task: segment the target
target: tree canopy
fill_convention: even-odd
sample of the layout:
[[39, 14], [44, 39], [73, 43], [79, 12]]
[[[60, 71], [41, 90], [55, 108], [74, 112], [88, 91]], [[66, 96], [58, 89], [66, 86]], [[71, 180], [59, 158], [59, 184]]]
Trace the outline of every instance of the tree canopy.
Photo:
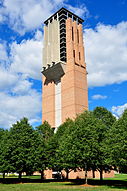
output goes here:
[[110, 130], [109, 135], [110, 136], [107, 142], [110, 146], [109, 148], [110, 156], [110, 164], [111, 164], [116, 167], [120, 169], [124, 168], [122, 167], [127, 167], [127, 110], [125, 110], [121, 117], [116, 121]]
[[105, 127], [109, 128], [113, 125], [116, 120], [116, 119], [111, 112], [106, 109], [107, 108], [101, 107], [96, 107], [93, 111], [94, 116], [100, 120], [102, 120], [102, 122], [107, 126]]
[[34, 128], [30, 125], [27, 118], [24, 118], [12, 125], [12, 127], [8, 130], [0, 129], [0, 170], [3, 174], [3, 177], [6, 172], [15, 172], [19, 173], [19, 178], [21, 178], [22, 171], [28, 173], [26, 174], [30, 174], [36, 171], [40, 171], [42, 180], [44, 177], [44, 170], [48, 169], [52, 169], [56, 171], [66, 170], [66, 177], [67, 179], [71, 170], [84, 169], [85, 171], [85, 177], [87, 182], [87, 172], [92, 169], [94, 173], [97, 169], [100, 173], [100, 177], [102, 180], [103, 171], [108, 170], [115, 168], [124, 169], [127, 165], [127, 109], [117, 121], [110, 111], [105, 108], [101, 107], [97, 107], [92, 111], [85, 111], [77, 116], [75, 120], [68, 119], [62, 124], [59, 127], [55, 133], [48, 122], [44, 121], [44, 123], [38, 127]]

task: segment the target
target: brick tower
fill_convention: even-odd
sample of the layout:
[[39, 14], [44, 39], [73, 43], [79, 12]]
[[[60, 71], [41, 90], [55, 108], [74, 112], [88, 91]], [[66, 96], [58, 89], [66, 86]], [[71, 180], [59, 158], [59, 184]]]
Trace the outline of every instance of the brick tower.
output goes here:
[[46, 120], [54, 128], [56, 128], [68, 118], [75, 119], [76, 115], [88, 109], [88, 99], [87, 80], [87, 76], [85, 60], [84, 51], [83, 39], [82, 24], [83, 20], [71, 12], [64, 8], [62, 8], [54, 14], [44, 22], [45, 26], [44, 27], [44, 38], [43, 61], [43, 67], [42, 71], [43, 77], [43, 90], [42, 117], [42, 121]]

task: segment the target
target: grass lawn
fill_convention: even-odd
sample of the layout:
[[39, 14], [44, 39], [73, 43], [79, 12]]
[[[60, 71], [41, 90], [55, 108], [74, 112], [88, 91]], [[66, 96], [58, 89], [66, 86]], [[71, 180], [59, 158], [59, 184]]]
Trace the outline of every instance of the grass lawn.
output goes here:
[[[127, 178], [127, 174], [116, 174], [114, 178], [105, 179], [108, 180], [115, 180], [116, 183], [118, 181], [116, 180], [124, 181], [126, 186], [126, 187], [122, 187], [122, 185], [112, 186], [102, 186], [98, 185], [94, 186], [90, 185], [87, 186], [83, 185], [77, 185], [73, 183], [67, 182], [52, 182], [38, 183], [29, 183], [5, 184], [0, 184], [0, 191], [74, 191], [72, 190], [77, 191], [123, 191], [127, 190]], [[35, 179], [35, 182], [36, 182], [36, 179], [40, 179], [40, 176], [23, 176], [23, 178], [26, 178]], [[15, 176], [16, 177], [9, 176], [11, 177], [5, 177], [9, 180], [11, 178], [18, 178]], [[95, 181], [96, 183], [96, 180]]]
[[107, 180], [120, 180], [127, 181], [127, 174], [116, 174], [114, 178], [107, 178]]
[[19, 184], [0, 184], [0, 191], [73, 191], [71, 190], [78, 191], [123, 191], [127, 190], [125, 188], [121, 189], [105, 186], [100, 186], [86, 187], [82, 185], [71, 185], [73, 184], [66, 182], [68, 183], [64, 182], [60, 183], [55, 182], [57, 183], [51, 182], [53, 183], [35, 183]]

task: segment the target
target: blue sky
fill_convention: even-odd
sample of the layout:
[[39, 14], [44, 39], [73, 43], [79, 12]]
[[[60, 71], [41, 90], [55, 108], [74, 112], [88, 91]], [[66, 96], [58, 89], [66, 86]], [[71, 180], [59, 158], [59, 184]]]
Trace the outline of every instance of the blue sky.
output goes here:
[[82, 17], [85, 21], [83, 27], [85, 51], [88, 75], [89, 97], [89, 109], [91, 110], [98, 106], [103, 106], [114, 113], [116, 116], [120, 116], [127, 106], [127, 15], [126, 11], [127, 9], [127, 0], [85, 0], [81, 1], [77, 0], [27, 0], [28, 1], [20, 0], [0, 0], [0, 127], [4, 128], [8, 128], [18, 120], [25, 116], [29, 118], [31, 124], [34, 126], [41, 124], [42, 103], [41, 92], [41, 76], [43, 45], [43, 21], [57, 10], [62, 7], [68, 8], [69, 10]]

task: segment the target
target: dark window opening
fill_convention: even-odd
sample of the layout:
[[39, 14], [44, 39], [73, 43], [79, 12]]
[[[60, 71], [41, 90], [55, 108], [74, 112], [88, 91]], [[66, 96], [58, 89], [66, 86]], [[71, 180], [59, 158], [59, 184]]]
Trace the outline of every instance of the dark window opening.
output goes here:
[[62, 61], [66, 62], [66, 57], [62, 57], [61, 60]]
[[60, 26], [60, 30], [62, 28], [66, 28], [65, 24], [63, 22]]
[[81, 56], [79, 51], [79, 60], [81, 60]]
[[66, 38], [64, 37], [60, 39], [60, 43], [64, 43], [62, 42], [66, 43]]
[[79, 30], [77, 28], [77, 40], [79, 44]]
[[53, 19], [51, 17], [50, 22], [51, 24]]
[[76, 17], [74, 16], [73, 15], [73, 20], [76, 21]]
[[66, 33], [66, 29], [65, 28], [61, 28], [63, 29], [60, 29], [60, 33]]
[[66, 38], [66, 33], [62, 33], [61, 35], [60, 33], [60, 38]]
[[57, 15], [56, 16], [55, 14], [54, 19], [57, 20]]
[[66, 47], [62, 47], [60, 50], [60, 52], [66, 52]]
[[66, 26], [67, 12], [63, 11], [62, 10], [59, 14], [60, 28], [60, 60], [66, 62]]
[[74, 37], [73, 28], [72, 26], [72, 41], [74, 41]]
[[66, 43], [64, 42], [60, 44], [60, 48], [66, 47]]
[[73, 56], [75, 59], [75, 50], [73, 50]]
[[72, 18], [72, 16], [69, 12], [68, 15], [68, 17]]
[[67, 16], [64, 14], [63, 14], [59, 16], [59, 20], [64, 19], [62, 18], [67, 19]]
[[60, 21], [60, 24], [64, 23], [64, 25], [66, 21], [64, 21], [66, 20], [62, 18]]
[[63, 52], [61, 53], [60, 54], [61, 59], [62, 57], [66, 57], [66, 53], [65, 52]]

